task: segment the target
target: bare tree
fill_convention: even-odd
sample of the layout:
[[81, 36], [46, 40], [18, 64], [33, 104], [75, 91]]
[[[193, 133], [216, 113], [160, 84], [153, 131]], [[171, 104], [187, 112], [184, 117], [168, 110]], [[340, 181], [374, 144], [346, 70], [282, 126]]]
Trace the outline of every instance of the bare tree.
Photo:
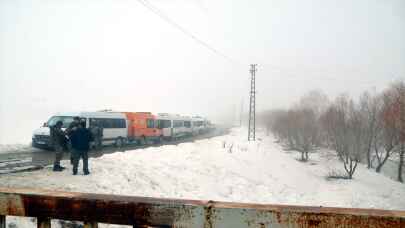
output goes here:
[[281, 116], [280, 120], [280, 124], [282, 129], [283, 138], [285, 139], [285, 143], [286, 143], [289, 149], [294, 149], [296, 144], [297, 132], [295, 128], [297, 124], [297, 120], [296, 115], [294, 111], [291, 110], [287, 112], [286, 111], [285, 115]]
[[366, 151], [367, 167], [371, 169], [373, 165], [372, 160], [372, 155], [371, 157], [373, 146], [375, 150], [379, 143], [374, 140], [377, 140], [380, 129], [381, 129], [378, 123], [378, 116], [381, 112], [382, 101], [381, 97], [376, 94], [372, 95], [367, 91], [361, 95], [360, 100], [360, 109], [364, 119], [366, 126], [367, 130], [365, 135], [366, 145], [365, 149]]
[[362, 113], [355, 105], [352, 100], [350, 101], [348, 113], [349, 113], [348, 120], [348, 130], [346, 138], [347, 144], [347, 150], [343, 153], [345, 157], [344, 167], [350, 179], [351, 179], [356, 169], [358, 162], [360, 162], [364, 154], [365, 148], [365, 134], [367, 130], [365, 122], [362, 117]]
[[309, 109], [302, 109], [300, 110], [292, 111], [291, 114], [292, 119], [289, 120], [294, 122], [294, 128], [295, 132], [292, 134], [292, 138], [293, 144], [291, 148], [301, 152], [301, 160], [306, 162], [309, 158], [309, 152], [313, 151], [317, 147], [316, 143], [319, 135], [316, 117], [314, 112]]
[[309, 152], [313, 151], [317, 146], [315, 142], [317, 142], [317, 137], [319, 137], [319, 128], [317, 125], [317, 120], [315, 115], [313, 111], [309, 109], [298, 109], [300, 110], [278, 111], [275, 115], [274, 121], [272, 121], [271, 129], [274, 135], [290, 149], [295, 150], [301, 152], [301, 160], [306, 162], [309, 158]]
[[288, 112], [286, 111], [280, 111], [282, 110], [275, 112], [271, 115], [272, 120], [270, 121], [271, 125], [270, 129], [278, 140], [281, 142], [289, 141], [288, 140], [289, 136], [288, 136], [290, 131], [288, 130], [289, 125], [287, 117]]
[[398, 85], [399, 101], [399, 107], [400, 105], [399, 112], [399, 118], [400, 124], [399, 122], [400, 132], [400, 144], [399, 155], [398, 174], [398, 181], [403, 182], [404, 182], [402, 175], [402, 170], [404, 166], [405, 158], [405, 85], [403, 81]]
[[384, 165], [394, 153], [398, 153], [399, 157], [398, 172], [398, 180], [403, 182], [403, 172], [405, 160], [405, 82], [401, 81], [394, 84], [381, 94], [365, 91], [357, 104], [347, 96], [341, 95], [331, 105], [326, 96], [320, 91], [312, 91], [302, 97], [298, 103], [290, 111], [283, 110], [273, 111], [271, 120], [267, 124], [275, 136], [287, 147], [301, 152], [301, 159], [304, 161], [308, 160], [308, 153], [320, 146], [325, 146], [334, 149], [342, 162], [348, 178], [352, 178], [359, 162], [366, 158], [368, 168], [375, 166], [376, 172], [380, 172]]
[[327, 136], [326, 132], [322, 132], [320, 117], [326, 110], [330, 104], [330, 102], [328, 96], [321, 90], [312, 90], [310, 91], [300, 98], [299, 102], [296, 106], [296, 110], [304, 109], [306, 110], [310, 110], [312, 111], [316, 121], [314, 125], [318, 127], [318, 129], [316, 129], [317, 133], [317, 137], [313, 137], [313, 144], [317, 145], [318, 147], [323, 146], [328, 146], [328, 143]]
[[399, 152], [399, 156], [398, 173], [398, 181], [403, 182], [404, 182], [402, 175], [402, 170], [404, 165], [405, 155], [405, 144], [402, 140], [401, 143]]
[[322, 114], [319, 120], [319, 122], [321, 129], [322, 133], [321, 133], [323, 137], [321, 138], [324, 140], [326, 148], [335, 148], [335, 143], [336, 145], [335, 138], [333, 137], [334, 133], [334, 127], [337, 124], [333, 121], [336, 121], [337, 117], [336, 118], [337, 113], [335, 109], [331, 106], [323, 113]]
[[393, 107], [393, 113], [392, 117], [396, 123], [398, 130], [400, 145], [398, 149], [399, 156], [398, 173], [398, 181], [403, 182], [404, 182], [403, 176], [402, 175], [405, 159], [405, 85], [404, 81], [399, 81], [391, 86], [394, 94], [395, 99]]
[[311, 90], [303, 96], [300, 99], [296, 109], [307, 109], [312, 110], [316, 117], [319, 118], [319, 116], [328, 108], [330, 101], [329, 103], [329, 99], [327, 96], [323, 91], [319, 90]]
[[281, 117], [285, 115], [286, 113], [286, 111], [279, 109], [276, 110], [272, 110], [268, 111], [263, 115], [264, 120], [262, 122], [265, 124], [267, 136], [270, 132], [271, 131], [275, 137], [279, 140], [283, 137], [281, 136], [282, 128], [280, 121]]
[[330, 121], [327, 130], [333, 141], [334, 148], [338, 156], [343, 163], [344, 167], [349, 179], [352, 179], [358, 164], [363, 156], [364, 148], [364, 139], [366, 127], [360, 111], [356, 107], [352, 100], [345, 96], [340, 96], [327, 111], [324, 116], [324, 119]]
[[398, 129], [396, 125], [394, 104], [395, 102], [395, 97], [391, 91], [387, 91], [382, 94], [382, 109], [380, 114], [378, 117], [377, 126], [381, 130], [374, 135], [373, 144], [374, 153], [377, 160], [376, 172], [380, 172], [382, 167], [393, 153], [399, 144], [399, 133]]

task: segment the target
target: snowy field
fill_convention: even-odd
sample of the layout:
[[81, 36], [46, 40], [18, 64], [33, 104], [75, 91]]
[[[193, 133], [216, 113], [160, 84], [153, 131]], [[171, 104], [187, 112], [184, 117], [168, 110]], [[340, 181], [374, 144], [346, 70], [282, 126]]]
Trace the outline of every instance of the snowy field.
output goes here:
[[247, 133], [245, 129], [233, 129], [229, 135], [222, 136], [176, 145], [169, 145], [116, 153], [89, 160], [91, 175], [85, 177], [80, 171], [78, 176], [71, 175], [71, 167], [66, 160], [63, 165], [68, 167], [66, 172], [52, 172], [50, 167], [39, 171], [6, 175], [0, 175], [0, 186], [40, 188], [58, 190], [142, 196], [209, 200], [273, 204], [284, 204], [365, 208], [396, 209], [405, 210], [405, 186], [371, 170], [367, 170], [363, 165], [359, 165], [353, 180], [329, 180], [325, 178], [330, 171], [343, 171], [343, 166], [327, 151], [311, 154], [309, 162], [303, 163], [297, 160], [300, 155], [296, 152], [291, 151], [285, 152], [274, 140], [271, 136], [266, 136], [260, 132], [257, 135], [258, 140], [254, 142], [247, 142]]

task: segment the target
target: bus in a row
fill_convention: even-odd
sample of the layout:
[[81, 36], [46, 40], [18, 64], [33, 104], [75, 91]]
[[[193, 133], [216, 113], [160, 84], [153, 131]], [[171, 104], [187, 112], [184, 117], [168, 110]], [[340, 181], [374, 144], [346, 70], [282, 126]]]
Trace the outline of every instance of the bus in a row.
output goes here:
[[102, 145], [115, 145], [119, 147], [129, 143], [130, 144], [135, 143], [140, 145], [161, 142], [167, 140], [175, 140], [182, 137], [193, 136], [207, 132], [212, 126], [208, 120], [199, 116], [184, 116], [177, 114], [160, 113], [156, 115], [149, 112], [123, 112], [99, 111], [97, 112], [73, 112], [59, 113], [53, 116], [41, 127], [33, 132], [32, 141], [33, 146], [39, 148], [52, 148], [50, 137], [50, 128], [59, 120], [63, 122], [62, 128], [66, 129], [73, 120], [74, 117], [80, 117], [86, 124], [86, 128], [91, 128], [94, 123], [103, 128], [103, 132]]

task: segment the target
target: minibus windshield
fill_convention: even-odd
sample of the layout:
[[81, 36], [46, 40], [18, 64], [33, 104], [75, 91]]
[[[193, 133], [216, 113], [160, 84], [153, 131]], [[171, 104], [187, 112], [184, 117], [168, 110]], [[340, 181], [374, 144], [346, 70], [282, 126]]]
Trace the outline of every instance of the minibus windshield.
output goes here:
[[55, 125], [58, 120], [59, 122], [59, 120], [63, 122], [63, 124], [62, 128], [67, 128], [70, 124], [71, 123], [73, 122], [73, 116], [54, 116], [52, 117], [48, 120], [47, 125], [50, 126], [50, 127]]

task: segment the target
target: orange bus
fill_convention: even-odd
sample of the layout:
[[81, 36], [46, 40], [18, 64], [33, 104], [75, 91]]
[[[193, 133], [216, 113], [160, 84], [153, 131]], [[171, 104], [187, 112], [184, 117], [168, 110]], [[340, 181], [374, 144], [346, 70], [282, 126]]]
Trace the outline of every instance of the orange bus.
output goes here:
[[157, 128], [157, 121], [156, 116], [149, 112], [124, 112], [127, 118], [128, 124], [128, 142], [136, 142], [141, 145], [143, 145], [152, 142], [161, 142], [163, 138], [162, 130]]

